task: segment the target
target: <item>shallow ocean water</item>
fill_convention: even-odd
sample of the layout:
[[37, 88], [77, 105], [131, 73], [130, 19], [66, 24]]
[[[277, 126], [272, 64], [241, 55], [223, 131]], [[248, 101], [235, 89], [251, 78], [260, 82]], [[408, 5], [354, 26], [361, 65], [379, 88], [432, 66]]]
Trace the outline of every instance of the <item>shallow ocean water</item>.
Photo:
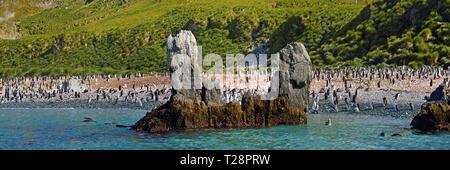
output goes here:
[[[415, 133], [403, 128], [408, 128], [412, 118], [397, 118], [390, 116], [378, 116], [353, 113], [323, 114], [308, 114], [308, 125], [280, 126], [264, 128], [205, 130], [174, 132], [162, 135], [155, 135], [135, 132], [125, 128], [121, 128], [106, 124], [112, 122], [123, 125], [131, 125], [145, 115], [146, 110], [110, 109], [0, 109], [0, 149], [7, 150], [47, 149], [52, 150], [66, 149], [73, 150], [108, 150], [122, 149], [131, 150], [138, 149], [147, 150], [156, 149], [160, 150], [169, 149], [222, 149], [226, 150], [231, 149], [310, 149], [318, 150], [329, 149], [345, 150], [350, 149], [376, 150], [381, 149], [397, 149], [401, 150], [414, 149], [435, 149], [450, 150], [450, 133], [424, 134]], [[332, 126], [325, 126], [324, 123], [330, 117], [332, 121]], [[92, 118], [96, 122], [83, 122], [84, 117]], [[394, 133], [406, 134], [401, 137], [390, 137]], [[386, 132], [386, 137], [379, 136], [380, 132]]]

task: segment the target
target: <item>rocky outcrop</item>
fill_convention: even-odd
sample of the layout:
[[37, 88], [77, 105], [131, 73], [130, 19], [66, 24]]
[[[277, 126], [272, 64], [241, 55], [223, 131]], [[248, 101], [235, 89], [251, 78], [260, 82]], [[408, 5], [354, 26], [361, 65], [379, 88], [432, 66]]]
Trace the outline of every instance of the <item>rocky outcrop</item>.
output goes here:
[[[13, 40], [20, 38], [21, 34], [20, 33], [20, 27], [17, 22], [11, 21], [6, 21], [0, 24], [0, 39], [4, 39]], [[0, 16], [0, 23], [2, 19]]]
[[417, 129], [423, 131], [449, 131], [450, 125], [450, 115], [449, 106], [448, 104], [441, 101], [436, 101], [434, 102], [427, 102], [422, 105], [422, 108], [418, 115], [416, 115], [413, 119], [411, 123], [412, 129]]
[[88, 89], [87, 85], [84, 84], [79, 81], [81, 80], [74, 79], [70, 79], [67, 83], [63, 83], [67, 85], [67, 90], [71, 91], [71, 90], [75, 92], [81, 92], [79, 93], [86, 91]]
[[[200, 65], [196, 62], [199, 56], [194, 35], [189, 31], [182, 31], [175, 37], [169, 36], [167, 43], [167, 52], [171, 75], [172, 85], [174, 88], [174, 82], [184, 82], [178, 86], [191, 87], [190, 89], [174, 89], [173, 95], [169, 101], [155, 108], [130, 128], [139, 132], [160, 133], [176, 130], [211, 128], [227, 128], [258, 127], [280, 125], [305, 124], [307, 122], [306, 110], [308, 103], [309, 85], [310, 81], [311, 62], [307, 53], [303, 45], [298, 43], [293, 46], [288, 46], [285, 50], [281, 52], [280, 77], [280, 96], [272, 100], [261, 100], [261, 96], [255, 96], [245, 95], [240, 104], [236, 102], [231, 102], [224, 105], [221, 97], [222, 93], [220, 89], [209, 90], [205, 88], [200, 78], [201, 74], [198, 70]], [[186, 65], [190, 66], [182, 72], [179, 72], [180, 68], [185, 67]], [[191, 80], [187, 84], [183, 80]]]
[[412, 129], [417, 129], [423, 131], [449, 131], [450, 125], [449, 96], [449, 94], [445, 83], [443, 83], [434, 90], [431, 94], [427, 102], [422, 105], [421, 110], [418, 115], [414, 117], [411, 123]]
[[444, 83], [440, 85], [432, 92], [427, 100], [428, 101], [440, 101], [447, 102], [448, 105], [450, 94], [447, 89], [447, 87], [445, 83]]
[[[198, 50], [196, 40], [194, 36], [190, 31], [186, 31], [182, 30], [176, 37], [169, 36], [167, 42], [167, 59], [170, 66], [169, 68], [171, 80], [174, 87], [174, 93], [172, 97], [173, 101], [185, 101], [190, 100], [197, 101], [201, 101], [201, 96], [202, 91], [200, 90], [202, 85], [201, 78], [200, 65], [198, 62]], [[174, 82], [179, 82], [179, 84], [175, 86]]]
[[235, 102], [228, 103], [222, 106], [207, 106], [203, 103], [194, 103], [190, 101], [181, 102], [177, 101], [172, 103], [168, 102], [160, 106], [151, 112], [147, 113], [147, 115], [136, 123], [131, 129], [141, 132], [158, 133], [164, 133], [169, 131], [193, 129], [218, 128], [233, 128], [256, 127], [260, 127], [280, 125], [306, 124], [307, 121], [304, 109], [297, 109], [290, 106], [286, 99], [281, 97], [274, 100], [262, 100], [259, 98], [244, 98], [241, 106], [239, 103]]
[[309, 87], [311, 80], [311, 61], [309, 56], [303, 44], [299, 43], [295, 43], [293, 46], [289, 45], [285, 48], [280, 51], [280, 96], [284, 97], [287, 99], [291, 106], [299, 108], [302, 107], [307, 108], [309, 101]]
[[[182, 102], [186, 101], [197, 102], [202, 102], [208, 106], [217, 105], [221, 105], [223, 102], [221, 96], [222, 93], [220, 89], [211, 89], [211, 90], [204, 88], [201, 77], [201, 63], [199, 63], [199, 53], [197, 45], [196, 40], [192, 32], [183, 30], [175, 37], [169, 36], [167, 42], [167, 59], [170, 64], [169, 70], [172, 82], [180, 82], [178, 89], [174, 88], [173, 95], [171, 98], [172, 102]], [[173, 63], [172, 60], [176, 60]]]

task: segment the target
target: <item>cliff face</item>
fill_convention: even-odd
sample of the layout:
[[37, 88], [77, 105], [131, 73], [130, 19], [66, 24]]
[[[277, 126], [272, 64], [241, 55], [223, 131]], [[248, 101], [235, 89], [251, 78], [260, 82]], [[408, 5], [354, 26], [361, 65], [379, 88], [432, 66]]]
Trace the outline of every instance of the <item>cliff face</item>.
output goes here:
[[[195, 62], [199, 56], [197, 56], [195, 38], [190, 31], [182, 31], [175, 37], [169, 36], [167, 43], [167, 50], [170, 66], [172, 85], [180, 79], [189, 80], [193, 80], [190, 82], [182, 81], [183, 87], [191, 87], [191, 89], [175, 89], [172, 97], [167, 103], [160, 105], [137, 122], [131, 129], [139, 132], [160, 133], [176, 130], [212, 128], [226, 128], [259, 127], [280, 125], [307, 124], [307, 119], [306, 110], [308, 103], [308, 99], [311, 67], [309, 58], [302, 44], [298, 43], [293, 47], [289, 46], [281, 53], [280, 76], [280, 84], [279, 89], [280, 95], [273, 100], [261, 100], [261, 96], [253, 96], [245, 94], [240, 104], [236, 102], [223, 104], [221, 97], [221, 90], [217, 89], [207, 90], [203, 85], [201, 79], [197, 80], [200, 76], [198, 66]], [[179, 69], [188, 64], [190, 69], [181, 69], [184, 71], [179, 73]], [[195, 89], [195, 87], [200, 85], [201, 89]]]

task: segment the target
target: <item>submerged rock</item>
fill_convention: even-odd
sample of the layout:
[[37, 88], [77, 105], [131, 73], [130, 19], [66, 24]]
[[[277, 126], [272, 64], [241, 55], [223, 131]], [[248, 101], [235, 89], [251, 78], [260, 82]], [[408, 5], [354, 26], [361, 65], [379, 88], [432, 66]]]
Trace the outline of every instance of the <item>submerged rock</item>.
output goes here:
[[120, 125], [116, 125], [116, 127], [120, 127], [123, 128], [128, 127], [132, 127], [132, 125], [122, 125], [118, 124]]
[[395, 134], [390, 135], [394, 137], [405, 136], [405, 135], [397, 133], [393, 133]]
[[94, 120], [88, 117], [85, 117], [83, 121], [84, 122], [94, 122]]
[[418, 115], [416, 115], [413, 119], [411, 123], [412, 129], [417, 129], [423, 131], [449, 131], [450, 125], [450, 116], [449, 105], [446, 103], [441, 101], [437, 101], [435, 102], [427, 102], [423, 104], [421, 110]]

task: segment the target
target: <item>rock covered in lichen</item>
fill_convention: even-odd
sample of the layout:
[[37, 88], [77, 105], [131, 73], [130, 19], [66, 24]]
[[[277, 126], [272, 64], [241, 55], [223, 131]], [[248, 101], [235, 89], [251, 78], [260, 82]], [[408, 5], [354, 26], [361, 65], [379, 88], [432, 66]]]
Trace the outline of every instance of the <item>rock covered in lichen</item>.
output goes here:
[[427, 102], [423, 104], [421, 110], [418, 115], [416, 115], [413, 119], [411, 123], [412, 129], [417, 129], [423, 131], [449, 131], [450, 125], [450, 115], [449, 106], [446, 102], [440, 101], [436, 101], [438, 102]]

